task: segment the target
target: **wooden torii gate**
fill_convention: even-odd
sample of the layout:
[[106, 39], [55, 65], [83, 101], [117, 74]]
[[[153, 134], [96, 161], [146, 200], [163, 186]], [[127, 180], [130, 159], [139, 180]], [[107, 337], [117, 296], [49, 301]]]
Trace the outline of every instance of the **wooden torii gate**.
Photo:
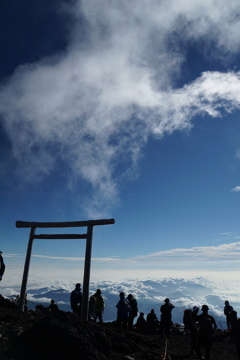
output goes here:
[[[20, 310], [24, 312], [28, 276], [31, 256], [33, 240], [36, 239], [86, 239], [85, 263], [84, 267], [83, 290], [82, 304], [81, 317], [82, 320], [88, 320], [88, 312], [89, 290], [91, 260], [93, 226], [97, 225], [101, 225], [114, 224], [116, 220], [112, 219], [104, 219], [100, 220], [77, 221], [69, 222], [36, 222], [16, 221], [16, 228], [31, 228], [30, 232], [26, 256], [22, 282], [19, 302]], [[35, 235], [36, 228], [65, 228], [68, 227], [87, 227], [87, 234], [43, 234]]]

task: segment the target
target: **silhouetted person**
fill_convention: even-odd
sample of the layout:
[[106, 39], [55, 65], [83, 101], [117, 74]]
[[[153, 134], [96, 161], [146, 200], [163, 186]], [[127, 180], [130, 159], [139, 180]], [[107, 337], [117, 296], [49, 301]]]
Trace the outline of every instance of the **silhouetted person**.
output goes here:
[[[197, 318], [197, 323], [199, 330], [198, 339], [198, 343], [200, 350], [202, 346], [204, 349], [205, 347], [205, 360], [209, 360], [210, 353], [210, 349], [212, 345], [212, 336], [213, 332], [217, 329], [217, 326], [215, 320], [212, 316], [207, 313], [209, 309], [207, 305], [203, 305], [201, 311], [202, 309], [202, 314], [200, 314]], [[200, 351], [200, 357], [201, 355], [201, 349]], [[202, 357], [199, 358], [202, 359]]]
[[124, 292], [120, 292], [119, 296], [120, 298], [116, 306], [117, 310], [117, 319], [116, 321], [117, 325], [122, 325], [125, 329], [127, 326], [128, 322], [128, 318], [130, 310], [130, 305], [127, 299], [125, 299], [125, 295]]
[[95, 320], [99, 319], [99, 322], [102, 323], [103, 323], [103, 319], [102, 315], [104, 310], [104, 302], [103, 298], [101, 294], [101, 290], [99, 289], [98, 288], [95, 294], [94, 293], [95, 301], [94, 306], [96, 318]]
[[92, 295], [89, 300], [88, 316], [88, 320], [90, 321], [94, 321], [95, 323], [96, 319], [95, 306], [96, 299], [94, 295]]
[[194, 306], [193, 305], [192, 311], [192, 315], [195, 322], [196, 322], [197, 316], [198, 316], [199, 308], [200, 307]]
[[165, 304], [160, 307], [161, 317], [161, 333], [162, 337], [165, 333], [166, 338], [169, 338], [171, 326], [172, 326], [172, 316], [171, 312], [172, 310], [175, 306], [171, 304], [169, 299], [167, 298], [164, 300]]
[[190, 351], [190, 356], [192, 355], [196, 355], [200, 357], [201, 355], [197, 339], [198, 333], [198, 329], [196, 325], [196, 317], [198, 310], [198, 308], [197, 307], [193, 307], [194, 310], [188, 309], [187, 309], [184, 311], [183, 322], [185, 329], [189, 332], [191, 337], [190, 347], [191, 353]]
[[142, 330], [143, 332], [146, 328], [147, 327], [147, 323], [144, 317], [144, 313], [142, 312], [140, 312], [139, 316], [136, 323], [136, 329], [141, 332]]
[[54, 299], [52, 299], [50, 304], [48, 308], [50, 312], [51, 312], [55, 313], [59, 311], [58, 305], [56, 304]]
[[230, 334], [235, 344], [237, 355], [238, 353], [238, 359], [240, 359], [240, 319], [238, 319], [237, 314], [237, 312], [233, 310], [230, 314], [231, 330]]
[[78, 314], [79, 316], [81, 313], [81, 307], [82, 299], [81, 284], [79, 283], [77, 283], [74, 290], [71, 293], [70, 298], [71, 308], [73, 311], [73, 312]]
[[228, 303], [230, 302], [226, 300], [225, 303], [224, 310], [224, 314], [226, 317], [227, 328], [229, 329], [231, 328], [230, 315], [231, 311], [233, 311], [233, 307]]
[[2, 254], [2, 251], [0, 251], [0, 282], [2, 279], [2, 277], [5, 271], [5, 265]]
[[153, 331], [154, 331], [158, 328], [159, 324], [159, 322], [157, 318], [157, 316], [154, 310], [155, 309], [151, 309], [150, 313], [147, 314], [147, 320], [146, 318], [148, 328]]
[[132, 330], [133, 326], [133, 322], [135, 317], [137, 316], [138, 311], [137, 300], [132, 296], [134, 295], [130, 294], [127, 296], [127, 300], [129, 301], [130, 306], [130, 310], [128, 318], [128, 326], [129, 330]]

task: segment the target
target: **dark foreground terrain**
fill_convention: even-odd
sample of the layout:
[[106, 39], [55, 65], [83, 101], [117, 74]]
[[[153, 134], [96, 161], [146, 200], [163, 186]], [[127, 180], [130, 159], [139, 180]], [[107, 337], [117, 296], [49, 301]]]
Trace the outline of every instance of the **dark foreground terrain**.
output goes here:
[[[160, 338], [159, 333], [140, 333], [135, 330], [131, 331], [124, 331], [116, 327], [115, 323], [105, 323], [101, 325], [90, 322], [84, 322], [80, 321], [78, 316], [72, 313], [60, 311], [55, 314], [32, 311], [33, 310], [21, 314], [14, 304], [0, 295], [0, 360], [57, 360], [61, 359], [112, 360], [152, 360], [169, 359], [173, 360], [196, 359], [198, 358], [189, 355], [189, 348], [190, 338], [180, 325], [175, 324], [168, 343], [168, 356], [166, 356], [166, 341]], [[227, 333], [217, 329], [214, 335], [214, 339], [211, 356], [211, 360], [238, 360], [234, 345]]]

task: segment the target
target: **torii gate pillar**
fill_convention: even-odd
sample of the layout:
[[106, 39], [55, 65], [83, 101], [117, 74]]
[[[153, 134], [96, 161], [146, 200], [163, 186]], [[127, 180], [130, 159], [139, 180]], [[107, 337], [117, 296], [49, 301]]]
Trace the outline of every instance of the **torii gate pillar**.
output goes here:
[[84, 270], [83, 289], [82, 305], [81, 312], [81, 316], [82, 320], [88, 320], [88, 315], [89, 295], [89, 290], [90, 276], [91, 258], [92, 244], [92, 240], [93, 226], [91, 225], [92, 226], [88, 226], [87, 237], [86, 243], [85, 262]]

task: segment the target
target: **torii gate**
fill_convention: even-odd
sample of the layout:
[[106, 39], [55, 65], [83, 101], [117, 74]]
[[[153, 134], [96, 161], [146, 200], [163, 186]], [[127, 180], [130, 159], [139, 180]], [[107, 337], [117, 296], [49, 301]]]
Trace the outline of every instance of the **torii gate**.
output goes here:
[[[16, 228], [31, 228], [29, 238], [22, 281], [19, 303], [20, 309], [22, 311], [24, 311], [25, 301], [29, 268], [32, 249], [33, 240], [36, 239], [86, 239], [85, 263], [84, 267], [83, 290], [81, 317], [82, 320], [88, 320], [88, 308], [90, 273], [91, 260], [92, 240], [93, 226], [97, 225], [101, 225], [114, 224], [116, 219], [104, 219], [100, 220], [77, 221], [71, 222], [36, 222], [16, 221]], [[36, 228], [43, 228], [78, 227], [82, 227], [87, 225], [87, 234], [41, 234], [37, 235], [35, 234]]]

